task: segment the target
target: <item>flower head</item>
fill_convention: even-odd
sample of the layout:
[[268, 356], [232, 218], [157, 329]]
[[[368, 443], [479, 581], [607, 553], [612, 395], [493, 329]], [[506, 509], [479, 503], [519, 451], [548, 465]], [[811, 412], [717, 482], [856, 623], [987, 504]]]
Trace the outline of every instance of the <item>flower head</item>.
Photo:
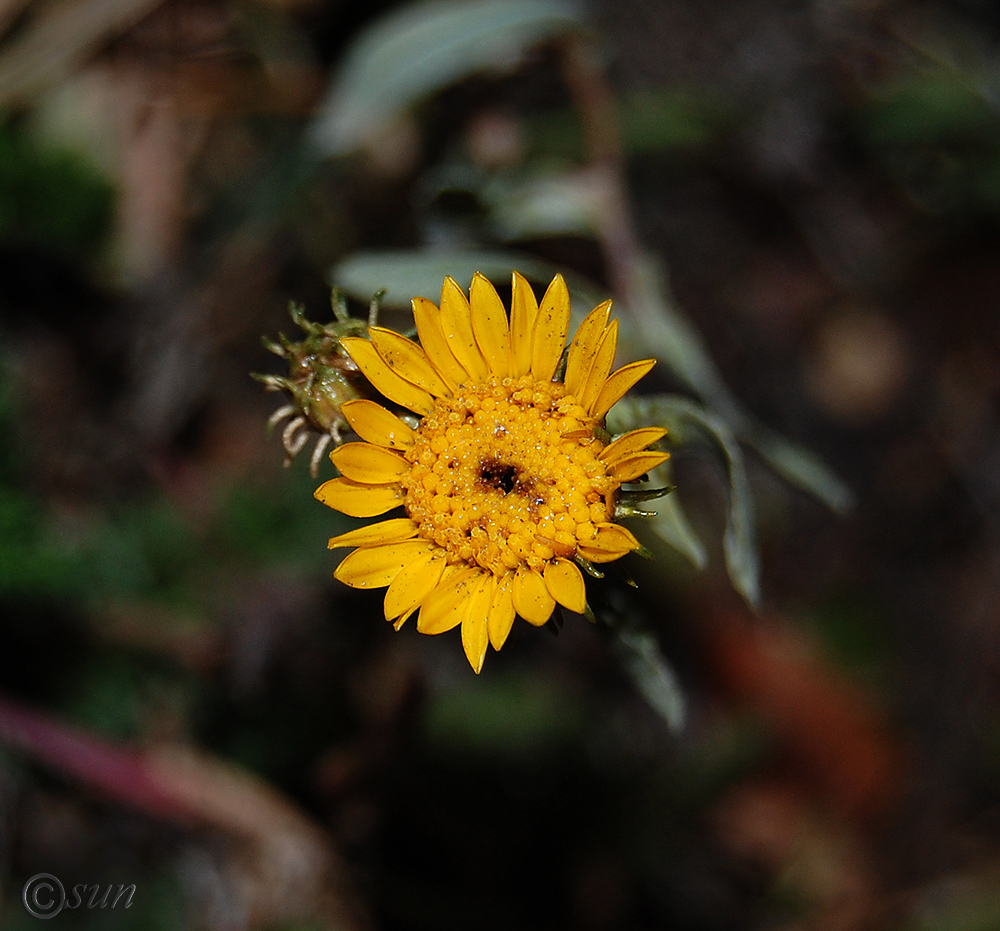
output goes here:
[[465, 653], [478, 674], [489, 643], [500, 650], [517, 614], [536, 627], [547, 623], [557, 603], [579, 614], [587, 608], [582, 566], [613, 561], [640, 546], [631, 533], [613, 521], [619, 488], [663, 462], [668, 454], [647, 449], [667, 432], [657, 428], [634, 430], [606, 444], [602, 424], [609, 409], [653, 367], [654, 360], [637, 361], [612, 372], [619, 325], [610, 319], [610, 300], [594, 309], [579, 327], [569, 347], [563, 380], [554, 380], [563, 354], [570, 318], [569, 294], [561, 275], [552, 280], [539, 306], [529, 284], [515, 272], [510, 317], [491, 283], [478, 273], [472, 282], [469, 301], [452, 278], [445, 279], [439, 307], [423, 297], [412, 300], [420, 345], [390, 330], [371, 326], [368, 338], [345, 338], [342, 344], [365, 376], [387, 399], [421, 416], [415, 429], [373, 400], [351, 400], [341, 410], [362, 442], [347, 443], [330, 454], [342, 477], [324, 483], [315, 493], [320, 502], [354, 517], [373, 517], [401, 506], [406, 514], [331, 538], [329, 547], [356, 546], [334, 572], [337, 579], [355, 588], [386, 588], [384, 615], [398, 627], [418, 609], [417, 630], [434, 635], [460, 625]]

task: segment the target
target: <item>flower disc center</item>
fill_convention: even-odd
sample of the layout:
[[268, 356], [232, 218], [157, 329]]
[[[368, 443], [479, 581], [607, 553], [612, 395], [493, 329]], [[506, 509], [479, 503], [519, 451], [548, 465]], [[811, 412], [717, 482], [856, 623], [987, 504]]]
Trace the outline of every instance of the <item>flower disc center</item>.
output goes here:
[[499, 490], [506, 496], [515, 490], [519, 483], [517, 477], [518, 471], [515, 466], [503, 463], [493, 458], [483, 460], [480, 471], [480, 477], [484, 486]]
[[617, 486], [598, 457], [604, 446], [593, 434], [595, 423], [561, 383], [535, 381], [530, 375], [518, 378], [492, 379], [488, 384], [461, 388], [456, 397], [438, 399], [432, 412], [422, 420], [413, 446], [405, 454], [410, 467], [401, 480], [407, 514], [419, 525], [419, 536], [433, 541], [447, 552], [449, 564], [477, 565], [499, 575], [525, 565], [540, 572], [552, 558], [572, 556], [578, 544], [594, 539], [596, 524], [609, 520]]

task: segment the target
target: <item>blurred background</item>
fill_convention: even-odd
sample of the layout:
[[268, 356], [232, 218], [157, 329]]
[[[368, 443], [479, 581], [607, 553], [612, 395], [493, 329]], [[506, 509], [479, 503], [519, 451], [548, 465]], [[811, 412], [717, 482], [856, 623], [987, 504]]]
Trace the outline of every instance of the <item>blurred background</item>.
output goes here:
[[[35, 928], [20, 899], [25, 879], [44, 871], [72, 884], [136, 885], [132, 907], [65, 910], [60, 928], [324, 931], [330, 929], [982, 931], [1000, 927], [1000, 16], [992, 2], [596, 0], [353, 4], [337, 0], [4, 0], [0, 10], [0, 820], [1, 926]], [[674, 493], [655, 522], [629, 524], [655, 555], [622, 561], [639, 588], [610, 582], [604, 607], [640, 634], [640, 650], [571, 615], [557, 638], [518, 622], [507, 646], [474, 677], [455, 636], [425, 637], [382, 621], [380, 596], [336, 584], [326, 540], [353, 522], [316, 503], [309, 447], [286, 469], [280, 433], [264, 427], [282, 401], [248, 374], [288, 375], [287, 364], [261, 347], [261, 335], [303, 337], [287, 314], [290, 300], [326, 324], [335, 283], [362, 320], [373, 292], [385, 288], [383, 320], [406, 330], [408, 299], [483, 269], [502, 290], [515, 267], [541, 286], [558, 270], [568, 275], [577, 313], [612, 295], [624, 329], [618, 363], [655, 354], [661, 360], [636, 399], [670, 423]], [[688, 713], [681, 729], [661, 698], [679, 682]]]

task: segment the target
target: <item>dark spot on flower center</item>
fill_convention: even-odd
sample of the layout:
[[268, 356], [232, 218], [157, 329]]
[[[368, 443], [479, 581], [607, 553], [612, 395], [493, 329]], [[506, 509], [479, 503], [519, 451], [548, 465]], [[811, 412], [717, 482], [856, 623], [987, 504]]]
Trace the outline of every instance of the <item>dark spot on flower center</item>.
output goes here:
[[499, 490], [506, 496], [512, 492], [518, 484], [516, 467], [493, 459], [487, 459], [481, 463], [480, 478], [481, 482], [488, 487]]

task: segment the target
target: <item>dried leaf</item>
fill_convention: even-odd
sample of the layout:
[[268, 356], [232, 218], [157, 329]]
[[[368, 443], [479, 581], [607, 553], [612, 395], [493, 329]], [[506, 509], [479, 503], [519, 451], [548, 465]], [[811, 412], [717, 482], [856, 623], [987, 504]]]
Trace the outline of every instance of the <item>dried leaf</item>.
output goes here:
[[36, 21], [5, 46], [0, 56], [0, 107], [22, 103], [80, 66], [104, 42], [128, 29], [161, 4], [162, 0], [64, 0], [46, 8]]

